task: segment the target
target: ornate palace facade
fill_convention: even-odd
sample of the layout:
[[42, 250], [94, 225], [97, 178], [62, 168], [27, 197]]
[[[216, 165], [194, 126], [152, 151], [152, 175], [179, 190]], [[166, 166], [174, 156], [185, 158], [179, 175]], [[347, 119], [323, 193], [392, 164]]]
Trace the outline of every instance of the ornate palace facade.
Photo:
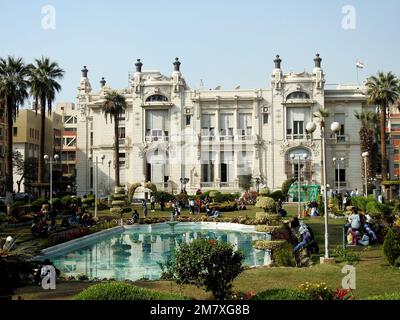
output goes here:
[[[135, 182], [153, 181], [161, 191], [179, 192], [182, 187], [181, 178], [187, 178], [186, 190], [193, 194], [197, 189], [205, 190], [216, 189], [230, 192], [239, 190], [239, 176], [251, 175], [253, 180], [265, 185], [272, 190], [279, 189], [286, 179], [301, 177], [303, 183], [316, 184], [321, 183], [321, 143], [319, 129], [310, 136], [306, 134], [306, 123], [315, 120], [313, 113], [322, 108], [330, 110], [330, 116], [327, 120], [327, 181], [333, 189], [337, 186], [339, 176], [342, 189], [362, 189], [359, 137], [360, 124], [354, 116], [354, 112], [366, 109], [376, 110], [373, 106], [368, 106], [364, 88], [360, 86], [337, 86], [330, 88], [325, 83], [325, 75], [321, 66], [321, 59], [317, 54], [312, 72], [291, 73], [285, 74], [282, 69], [282, 61], [277, 55], [269, 88], [246, 90], [193, 90], [189, 88], [182, 74], [180, 61], [176, 58], [171, 76], [166, 76], [157, 71], [144, 71], [140, 59], [135, 63], [136, 71], [130, 76], [130, 86], [118, 91], [125, 96], [128, 106], [120, 121], [119, 132], [121, 183], [128, 187]], [[93, 191], [96, 157], [98, 165], [98, 192], [105, 195], [113, 188], [114, 174], [114, 155], [113, 151], [114, 137], [113, 124], [106, 120], [102, 111], [106, 91], [110, 89], [102, 78], [99, 89], [93, 90], [88, 77], [88, 69], [84, 67], [78, 89], [77, 104], [78, 113], [77, 134], [77, 193], [82, 195]], [[341, 131], [335, 139], [329, 131], [330, 123], [336, 121], [341, 124]], [[332, 158], [344, 158], [337, 171]]]

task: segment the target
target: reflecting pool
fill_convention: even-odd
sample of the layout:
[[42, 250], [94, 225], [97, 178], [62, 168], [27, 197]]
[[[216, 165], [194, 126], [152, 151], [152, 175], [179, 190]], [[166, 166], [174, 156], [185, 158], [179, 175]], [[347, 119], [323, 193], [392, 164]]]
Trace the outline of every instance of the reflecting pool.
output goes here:
[[125, 280], [133, 280], [144, 279], [155, 280], [160, 278], [162, 272], [159, 264], [165, 264], [179, 244], [191, 242], [193, 239], [202, 238], [219, 240], [233, 244], [234, 248], [241, 250], [245, 256], [244, 264], [248, 266], [260, 266], [268, 264], [270, 257], [268, 253], [252, 248], [252, 241], [259, 239], [266, 239], [267, 234], [248, 231], [225, 230], [213, 228], [208, 228], [203, 225], [196, 225], [181, 223], [174, 227], [174, 231], [170, 226], [165, 224], [149, 227], [127, 228], [123, 232], [105, 236], [79, 248], [68, 251], [68, 246], [61, 252], [48, 256], [65, 276], [86, 275], [90, 278]]

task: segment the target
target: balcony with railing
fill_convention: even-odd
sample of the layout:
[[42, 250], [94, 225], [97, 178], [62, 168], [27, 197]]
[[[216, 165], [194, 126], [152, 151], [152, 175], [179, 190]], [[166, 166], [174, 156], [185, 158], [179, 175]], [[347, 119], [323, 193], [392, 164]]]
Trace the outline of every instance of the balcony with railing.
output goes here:
[[216, 135], [215, 134], [215, 129], [213, 128], [205, 128], [201, 129], [201, 140], [204, 141], [212, 141], [214, 140]]
[[230, 129], [222, 129], [220, 130], [219, 139], [221, 141], [233, 141], [234, 138], [233, 133], [233, 129], [229, 128]]
[[169, 140], [169, 132], [167, 131], [153, 129], [149, 129], [148, 131], [147, 129], [145, 140], [146, 138], [146, 142], [168, 142]]
[[236, 133], [237, 141], [251, 141], [253, 138], [252, 133], [252, 129], [248, 128], [246, 129], [238, 129]]

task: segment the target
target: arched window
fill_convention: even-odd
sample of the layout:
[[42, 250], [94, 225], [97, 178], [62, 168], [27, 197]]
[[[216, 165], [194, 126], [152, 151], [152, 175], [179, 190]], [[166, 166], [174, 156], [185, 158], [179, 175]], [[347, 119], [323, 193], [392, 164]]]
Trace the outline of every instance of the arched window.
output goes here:
[[306, 93], [301, 91], [297, 91], [292, 93], [287, 96], [287, 100], [294, 99], [310, 99], [310, 96]]
[[168, 100], [168, 98], [162, 95], [153, 95], [149, 96], [146, 100], [146, 102], [167, 102]]

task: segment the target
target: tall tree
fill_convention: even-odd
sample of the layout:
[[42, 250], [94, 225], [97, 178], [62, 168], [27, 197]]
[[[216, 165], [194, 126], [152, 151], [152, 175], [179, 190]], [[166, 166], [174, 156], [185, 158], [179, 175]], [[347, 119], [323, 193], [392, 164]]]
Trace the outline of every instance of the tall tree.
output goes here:
[[13, 167], [12, 163], [13, 141], [13, 123], [15, 122], [19, 107], [23, 105], [24, 101], [28, 98], [28, 83], [27, 79], [28, 73], [28, 69], [22, 58], [17, 58], [10, 56], [6, 58], [0, 58], [0, 95], [3, 99], [3, 103], [5, 107], [7, 139], [6, 174], [6, 195], [8, 212], [10, 215], [11, 211], [13, 184]]
[[[369, 152], [369, 158], [367, 170], [369, 177], [376, 177], [376, 152], [375, 148], [376, 146], [375, 142], [376, 138], [376, 122], [379, 121], [379, 114], [369, 111], [360, 112], [356, 111], [353, 115], [360, 121], [361, 125], [359, 133], [360, 139], [360, 155], [365, 152]], [[365, 162], [361, 158], [361, 172], [364, 177], [365, 167], [364, 169]]]
[[20, 176], [19, 180], [16, 181], [17, 185], [17, 193], [19, 193], [21, 188], [21, 184], [25, 179], [25, 185], [30, 184], [36, 181], [37, 177], [38, 168], [38, 163], [37, 158], [32, 157], [24, 159], [22, 155], [18, 150], [13, 153], [13, 158], [14, 172]]
[[399, 98], [399, 79], [391, 72], [387, 73], [379, 72], [376, 76], [371, 76], [366, 83], [368, 99], [369, 103], [377, 105], [380, 110], [380, 136], [381, 162], [381, 168], [382, 180], [386, 180], [388, 172], [386, 144], [386, 117], [389, 107]]
[[35, 59], [34, 64], [29, 64], [29, 82], [31, 94], [34, 99], [34, 106], [36, 113], [40, 107], [41, 122], [40, 131], [39, 153], [38, 166], [38, 183], [40, 188], [44, 181], [44, 157], [45, 135], [46, 106], [49, 114], [51, 114], [52, 108], [52, 104], [55, 99], [56, 93], [61, 90], [61, 86], [57, 81], [63, 78], [64, 74], [64, 70], [59, 67], [58, 63], [51, 61], [48, 57], [43, 57], [40, 59]]
[[118, 187], [120, 186], [120, 177], [119, 154], [119, 120], [121, 116], [125, 111], [127, 104], [124, 96], [116, 91], [108, 91], [105, 97], [105, 101], [103, 109], [104, 114], [107, 122], [108, 116], [110, 116], [111, 124], [114, 120], [114, 146], [115, 180], [115, 186]]

